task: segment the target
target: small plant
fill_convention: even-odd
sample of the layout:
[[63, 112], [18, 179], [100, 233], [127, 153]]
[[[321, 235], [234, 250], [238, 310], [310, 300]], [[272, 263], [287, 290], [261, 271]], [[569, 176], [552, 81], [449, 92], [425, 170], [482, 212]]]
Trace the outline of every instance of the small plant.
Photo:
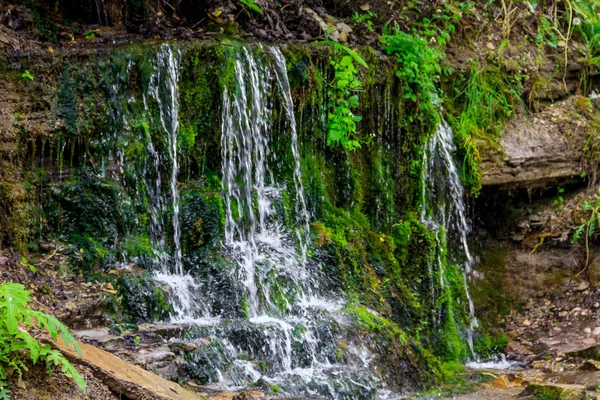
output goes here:
[[95, 39], [95, 33], [92, 31], [86, 30], [83, 35], [84, 35], [84, 38], [89, 40], [94, 39]]
[[331, 40], [326, 40], [320, 43], [329, 45], [333, 47], [333, 56], [330, 62], [334, 69], [334, 79], [330, 84], [327, 92], [328, 98], [328, 135], [327, 142], [328, 146], [341, 145], [345, 150], [352, 151], [360, 147], [360, 142], [357, 137], [358, 133], [356, 123], [363, 119], [351, 111], [359, 106], [359, 97], [357, 93], [362, 89], [362, 83], [358, 76], [358, 70], [355, 63], [361, 64], [365, 68], [369, 67], [361, 56], [354, 50]]
[[263, 14], [263, 12], [262, 8], [258, 6], [255, 2], [255, 0], [240, 0], [240, 4], [241, 3], [248, 8], [260, 14]]
[[136, 336], [134, 339], [134, 341], [135, 345], [139, 345], [141, 343], [141, 339], [140, 336]]
[[29, 263], [25, 257], [22, 257], [20, 261], [22, 266], [28, 268], [31, 272], [35, 273], [36, 271], [36, 270], [35, 266]]
[[81, 352], [74, 338], [70, 333], [67, 327], [54, 317], [39, 311], [32, 310], [28, 307], [30, 291], [25, 290], [24, 286], [17, 283], [9, 282], [0, 285], [0, 399], [9, 399], [9, 392], [6, 388], [7, 384], [8, 371], [16, 372], [20, 379], [27, 368], [25, 362], [27, 358], [34, 364], [39, 360], [45, 361], [49, 371], [52, 365], [60, 366], [63, 373], [70, 378], [84, 391], [87, 383], [69, 361], [62, 355], [60, 351], [51, 349], [49, 344], [42, 345], [26, 331], [38, 327], [47, 330], [53, 340], [57, 340], [59, 332], [66, 346], [72, 345], [81, 357]]
[[375, 30], [374, 25], [372, 20], [373, 18], [377, 18], [377, 14], [371, 11], [369, 11], [363, 14], [360, 14], [356, 11], [351, 20], [357, 25], [363, 24], [365, 27], [367, 31], [372, 33], [376, 31]]
[[33, 75], [31, 74], [29, 70], [25, 70], [21, 75], [22, 78], [27, 79], [31, 81], [33, 81], [35, 79]]
[[585, 271], [589, 264], [590, 255], [589, 244], [589, 238], [591, 238], [595, 232], [597, 228], [600, 228], [600, 196], [592, 204], [589, 200], [585, 200], [582, 208], [586, 216], [581, 224], [576, 230], [573, 236], [573, 242], [577, 244], [582, 234], [585, 236], [586, 256], [586, 262], [583, 270], [576, 275], [578, 275]]
[[558, 186], [557, 191], [557, 195], [553, 203], [557, 211], [560, 211], [564, 209], [564, 199], [563, 194], [565, 190], [564, 188]]

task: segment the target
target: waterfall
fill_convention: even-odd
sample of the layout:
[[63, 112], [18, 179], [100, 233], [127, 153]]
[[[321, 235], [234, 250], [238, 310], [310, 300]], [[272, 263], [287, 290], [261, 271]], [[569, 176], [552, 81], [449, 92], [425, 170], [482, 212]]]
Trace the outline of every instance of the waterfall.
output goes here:
[[[249, 316], [256, 317], [261, 309], [259, 297], [267, 309], [270, 305], [270, 286], [266, 278], [273, 270], [278, 276], [287, 275], [297, 287], [302, 286], [304, 277], [303, 268], [305, 264], [308, 241], [308, 215], [301, 178], [297, 131], [288, 79], [283, 56], [277, 48], [265, 49], [259, 45], [259, 49], [268, 53], [275, 59], [273, 65], [266, 64], [264, 57], [259, 59], [246, 46], [233, 53], [233, 76], [228, 86], [224, 87], [222, 105], [222, 152], [223, 196], [226, 217], [225, 234], [225, 245], [241, 267]], [[282, 200], [282, 192], [286, 187], [275, 182], [274, 174], [269, 165], [269, 161], [277, 156], [270, 153], [270, 137], [275, 129], [272, 98], [268, 95], [278, 89], [283, 100], [284, 115], [291, 137], [291, 153], [294, 159], [293, 172], [294, 189], [296, 194], [296, 219], [301, 225], [296, 231], [300, 252], [296, 251], [292, 238], [282, 222], [278, 220], [274, 205]]]
[[[474, 261], [467, 242], [467, 235], [471, 232], [466, 213], [466, 206], [464, 200], [464, 189], [453, 156], [455, 150], [453, 132], [451, 128], [440, 114], [440, 122], [434, 135], [428, 140], [424, 154], [422, 174], [423, 190], [422, 196], [423, 202], [421, 220], [430, 230], [434, 231], [439, 245], [441, 230], [445, 234], [451, 232], [457, 235], [459, 249], [463, 262], [463, 281], [468, 303], [470, 318], [471, 322], [467, 330], [467, 341], [473, 358], [477, 358], [473, 345], [473, 332], [478, 326], [473, 303], [467, 284], [467, 276], [474, 274], [473, 267]], [[437, 273], [443, 288], [443, 265], [439, 252], [437, 261], [438, 271], [430, 270], [432, 278]]]

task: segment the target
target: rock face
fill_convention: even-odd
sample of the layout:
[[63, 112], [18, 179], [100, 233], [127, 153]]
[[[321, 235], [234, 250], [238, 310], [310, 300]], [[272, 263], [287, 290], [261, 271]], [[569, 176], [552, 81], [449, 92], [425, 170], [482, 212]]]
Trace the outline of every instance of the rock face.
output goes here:
[[563, 182], [578, 178], [583, 170], [582, 158], [584, 145], [589, 133], [587, 118], [578, 112], [578, 103], [586, 104], [588, 99], [571, 98], [552, 105], [532, 117], [522, 116], [506, 123], [498, 146], [482, 146], [481, 151], [482, 159], [481, 166], [483, 173], [483, 185], [489, 185], [515, 187], [542, 187], [555, 182]]
[[104, 383], [115, 392], [132, 399], [155, 400], [199, 400], [204, 398], [185, 389], [174, 383], [166, 380], [146, 370], [128, 363], [105, 351], [87, 344], [79, 343], [83, 357], [79, 358], [71, 348], [66, 348], [63, 343], [55, 344], [63, 354], [73, 363], [86, 366], [94, 371], [95, 376], [99, 377]]
[[600, 345], [596, 345], [580, 350], [565, 353], [569, 356], [581, 358], [584, 358], [592, 360], [600, 361]]

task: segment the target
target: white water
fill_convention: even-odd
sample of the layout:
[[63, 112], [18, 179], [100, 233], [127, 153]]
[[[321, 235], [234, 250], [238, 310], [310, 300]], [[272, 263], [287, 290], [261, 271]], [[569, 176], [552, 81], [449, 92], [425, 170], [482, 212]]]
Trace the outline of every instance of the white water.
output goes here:
[[[463, 276], [464, 286], [468, 302], [469, 312], [471, 321], [467, 331], [467, 340], [473, 360], [479, 359], [473, 348], [473, 332], [478, 326], [473, 302], [468, 288], [467, 277], [474, 274], [473, 266], [474, 262], [467, 241], [467, 236], [470, 232], [464, 199], [464, 189], [453, 156], [455, 149], [452, 129], [440, 114], [440, 123], [434, 135], [429, 139], [424, 153], [423, 184], [423, 205], [421, 217], [422, 222], [436, 233], [436, 238], [439, 244], [441, 228], [447, 235], [450, 231], [458, 236], [460, 250], [464, 259], [463, 268]], [[438, 253], [438, 271], [431, 270], [432, 278], [436, 273], [443, 285], [443, 278], [442, 263]]]
[[489, 360], [485, 361], [471, 361], [466, 363], [466, 367], [473, 369], [480, 370], [509, 370], [517, 368], [522, 365], [517, 362], [507, 360], [505, 354], [500, 354], [500, 355]]
[[[173, 322], [189, 321], [200, 314], [206, 314], [206, 311], [201, 309], [197, 296], [198, 286], [189, 274], [184, 274], [182, 258], [180, 216], [180, 203], [177, 179], [179, 168], [178, 161], [179, 99], [178, 85], [180, 74], [180, 54], [175, 48], [167, 44], [163, 44], [158, 49], [154, 63], [154, 71], [150, 78], [148, 92], [144, 97], [144, 104], [147, 115], [150, 98], [155, 101], [158, 107], [161, 128], [167, 140], [169, 168], [169, 195], [163, 192], [161, 177], [161, 158], [149, 134], [147, 135], [149, 162], [153, 169], [147, 185], [149, 198], [151, 242], [156, 261], [161, 269], [154, 276], [155, 280], [168, 286], [173, 297], [172, 303], [174, 310], [172, 317]], [[165, 233], [166, 216], [172, 208], [171, 224], [173, 235], [173, 249], [167, 244], [168, 240]]]

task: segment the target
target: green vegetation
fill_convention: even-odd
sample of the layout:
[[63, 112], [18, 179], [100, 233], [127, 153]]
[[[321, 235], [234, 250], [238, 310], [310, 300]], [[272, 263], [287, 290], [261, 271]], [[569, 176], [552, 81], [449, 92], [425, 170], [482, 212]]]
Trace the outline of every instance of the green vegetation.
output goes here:
[[359, 107], [359, 97], [357, 93], [362, 89], [363, 85], [358, 76], [358, 70], [355, 63], [368, 68], [367, 64], [357, 51], [333, 41], [326, 40], [321, 43], [333, 47], [333, 55], [330, 59], [330, 63], [334, 70], [334, 77], [327, 90], [328, 100], [328, 134], [327, 145], [332, 146], [339, 145], [345, 150], [351, 151], [360, 147], [361, 140], [359, 139], [356, 124], [362, 120], [361, 116], [354, 115], [352, 109]]
[[590, 256], [589, 239], [593, 236], [597, 228], [600, 228], [600, 198], [597, 198], [593, 201], [585, 200], [582, 207], [584, 214], [583, 220], [573, 235], [573, 242], [577, 243], [583, 233], [585, 238], [586, 256], [585, 268], [579, 274], [585, 270], [589, 266]]
[[[396, 74], [403, 84], [404, 97], [414, 102], [419, 109], [434, 113], [438, 112], [434, 109], [435, 96], [438, 91], [437, 87], [442, 70], [440, 64], [440, 60], [443, 54], [439, 48], [429, 46], [426, 39], [415, 34], [407, 34], [396, 27], [385, 32], [382, 38], [382, 45], [387, 53], [395, 55], [398, 61], [398, 70]], [[412, 115], [408, 117], [411, 123]]]
[[260, 14], [263, 14], [263, 10], [256, 4], [254, 0], [239, 0], [242, 4], [251, 10]]
[[31, 292], [26, 290], [23, 285], [11, 282], [0, 284], [0, 398], [9, 400], [9, 392], [6, 388], [7, 384], [8, 372], [14, 372], [21, 378], [24, 371], [28, 370], [26, 362], [30, 361], [35, 364], [39, 361], [45, 361], [50, 373], [52, 365], [59, 366], [63, 373], [70, 378], [84, 391], [87, 383], [69, 361], [57, 350], [52, 349], [49, 344], [42, 345], [27, 331], [38, 328], [45, 329], [56, 342], [59, 335], [66, 346], [72, 345], [81, 357], [81, 352], [76, 341], [69, 331], [67, 327], [54, 317], [39, 311], [32, 310], [29, 306]]
[[29, 70], [26, 69], [22, 74], [21, 76], [24, 80], [25, 79], [32, 81], [35, 79], [33, 75], [31, 74]]

